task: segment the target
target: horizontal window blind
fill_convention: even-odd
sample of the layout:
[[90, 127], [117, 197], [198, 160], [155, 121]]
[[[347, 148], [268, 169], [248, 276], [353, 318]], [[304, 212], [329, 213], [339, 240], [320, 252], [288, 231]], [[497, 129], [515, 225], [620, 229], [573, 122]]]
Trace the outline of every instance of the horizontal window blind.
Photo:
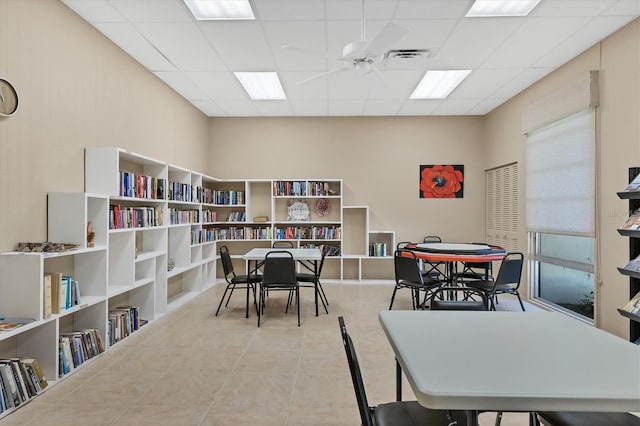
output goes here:
[[595, 157], [594, 116], [592, 110], [587, 110], [562, 119], [527, 134], [526, 183], [527, 230], [533, 232], [558, 232], [594, 236], [595, 232]]

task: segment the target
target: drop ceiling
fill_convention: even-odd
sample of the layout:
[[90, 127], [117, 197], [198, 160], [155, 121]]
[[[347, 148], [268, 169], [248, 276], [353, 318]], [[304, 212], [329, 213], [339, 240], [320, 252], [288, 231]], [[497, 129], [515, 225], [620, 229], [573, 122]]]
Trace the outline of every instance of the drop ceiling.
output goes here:
[[[409, 30], [408, 34], [393, 46], [397, 49], [430, 49], [431, 55], [410, 59], [390, 58], [380, 73], [361, 75], [353, 71], [338, 72], [300, 84], [297, 82], [344, 65], [335, 59], [341, 55], [343, 46], [361, 38], [361, 0], [250, 0], [256, 19], [252, 21], [196, 21], [182, 0], [62, 0], [66, 5], [208, 116], [396, 116], [419, 115], [484, 115], [640, 15], [640, 0], [542, 0], [528, 17], [464, 18], [473, 0], [365, 0], [366, 37], [369, 41], [390, 21]], [[473, 71], [445, 100], [409, 100], [411, 93], [428, 69], [468, 69]], [[234, 76], [235, 71], [276, 71], [288, 100], [274, 101], [252, 101]], [[294, 45], [302, 50], [283, 49], [282, 45]]]

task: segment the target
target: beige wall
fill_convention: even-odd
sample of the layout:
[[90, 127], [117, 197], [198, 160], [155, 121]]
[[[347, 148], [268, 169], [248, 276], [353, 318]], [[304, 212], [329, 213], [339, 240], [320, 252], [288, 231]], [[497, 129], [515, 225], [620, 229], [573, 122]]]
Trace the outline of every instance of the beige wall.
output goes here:
[[14, 83], [20, 95], [19, 111], [14, 117], [0, 119], [0, 251], [12, 250], [18, 241], [43, 241], [46, 237], [46, 193], [54, 191], [83, 192], [84, 176], [83, 149], [88, 146], [117, 146], [199, 171], [208, 167], [207, 118], [201, 113], [79, 17], [58, 0], [0, 0], [0, 75]]
[[[238, 177], [259, 178], [343, 178], [345, 205], [368, 205], [370, 209], [370, 229], [395, 231], [397, 241], [407, 240], [416, 241], [429, 234], [437, 234], [449, 241], [484, 241], [484, 169], [485, 155], [481, 117], [382, 117], [324, 118], [212, 118], [210, 124], [210, 137], [214, 176], [228, 178]], [[464, 199], [419, 199], [419, 165], [440, 163], [461, 164], [465, 165]]]
[[[591, 70], [599, 70], [600, 94], [600, 106], [596, 109], [597, 130], [596, 134], [599, 154], [597, 181], [598, 189], [597, 203], [598, 245], [596, 316], [599, 327], [624, 337], [628, 337], [629, 321], [617, 313], [616, 308], [624, 305], [629, 298], [629, 279], [618, 273], [616, 267], [624, 265], [628, 260], [628, 238], [620, 236], [616, 230], [628, 215], [628, 202], [618, 198], [616, 192], [627, 186], [627, 167], [640, 165], [639, 123], [640, 93], [640, 21], [636, 20], [601, 43], [588, 50], [561, 68], [486, 116], [485, 128], [487, 144], [487, 167], [492, 167], [510, 159], [525, 164], [525, 139], [523, 132], [531, 123], [531, 111], [546, 105], [547, 116], [550, 109], [559, 114], [563, 109], [570, 110], [572, 105], [567, 99], [567, 94], [576, 92], [576, 80], [582, 85]], [[524, 226], [521, 232], [522, 241], [527, 242]], [[522, 203], [521, 216], [525, 220], [524, 202]], [[520, 188], [524, 194], [524, 175]]]

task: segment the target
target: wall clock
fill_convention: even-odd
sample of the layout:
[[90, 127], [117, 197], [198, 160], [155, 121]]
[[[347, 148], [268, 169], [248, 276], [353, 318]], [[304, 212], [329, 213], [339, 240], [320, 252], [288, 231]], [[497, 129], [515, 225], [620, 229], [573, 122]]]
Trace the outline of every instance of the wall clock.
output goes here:
[[0, 78], [0, 116], [9, 116], [13, 115], [16, 111], [18, 107], [18, 97], [17, 92], [13, 86], [10, 82], [4, 79]]

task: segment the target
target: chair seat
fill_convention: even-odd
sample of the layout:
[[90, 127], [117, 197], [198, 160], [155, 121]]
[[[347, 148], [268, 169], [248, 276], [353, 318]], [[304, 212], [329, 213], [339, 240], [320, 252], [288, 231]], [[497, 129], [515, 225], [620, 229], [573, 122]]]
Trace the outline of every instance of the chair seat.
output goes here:
[[230, 283], [233, 284], [245, 284], [248, 282], [252, 283], [252, 284], [261, 282], [262, 278], [259, 276], [252, 275], [249, 277], [246, 275], [237, 275], [230, 279]]
[[[450, 420], [447, 415], [447, 411], [443, 410], [433, 410], [422, 406], [416, 401], [403, 401], [399, 402], [395, 402], [380, 404], [375, 407], [374, 416], [376, 426], [431, 426], [446, 425], [450, 424]], [[450, 411], [451, 418], [458, 421], [458, 425], [466, 425], [466, 416], [464, 412], [460, 411]]]
[[433, 279], [424, 279], [424, 284], [405, 280], [399, 280], [397, 284], [401, 286], [428, 290], [442, 285], [442, 281], [437, 280]]
[[299, 282], [311, 282], [311, 283], [315, 282], [316, 277], [315, 274], [309, 273], [296, 273], [296, 277]]
[[640, 426], [640, 418], [629, 413], [601, 412], [539, 412], [538, 415], [545, 424], [549, 426]]

